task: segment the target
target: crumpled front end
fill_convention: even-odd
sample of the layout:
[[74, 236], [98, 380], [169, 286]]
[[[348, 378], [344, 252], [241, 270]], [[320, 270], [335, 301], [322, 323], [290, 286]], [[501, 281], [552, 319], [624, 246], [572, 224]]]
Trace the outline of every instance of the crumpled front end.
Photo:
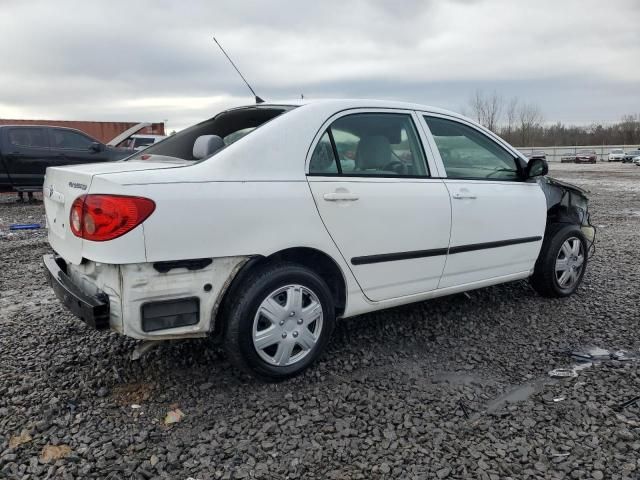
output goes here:
[[538, 182], [542, 189], [546, 197], [547, 203], [547, 224], [556, 223], [568, 223], [580, 225], [582, 230], [590, 244], [590, 248], [594, 244], [596, 231], [590, 220], [590, 214], [588, 208], [588, 201], [587, 192], [579, 187], [547, 176], [538, 178]]

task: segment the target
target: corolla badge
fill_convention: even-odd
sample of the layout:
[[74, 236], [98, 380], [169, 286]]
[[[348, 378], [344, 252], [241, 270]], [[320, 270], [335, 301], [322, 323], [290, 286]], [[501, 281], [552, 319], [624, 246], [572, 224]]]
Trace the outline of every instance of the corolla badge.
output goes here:
[[87, 189], [87, 185], [79, 183], [73, 182], [69, 182], [69, 184], [68, 184], [70, 188], [73, 188], [85, 190]]

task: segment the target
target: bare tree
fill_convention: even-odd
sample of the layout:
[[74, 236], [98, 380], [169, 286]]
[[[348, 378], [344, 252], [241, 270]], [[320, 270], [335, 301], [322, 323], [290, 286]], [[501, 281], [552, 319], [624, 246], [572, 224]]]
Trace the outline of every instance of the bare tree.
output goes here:
[[509, 102], [506, 108], [506, 118], [507, 122], [506, 126], [504, 130], [504, 135], [509, 142], [513, 141], [512, 135], [516, 125], [517, 115], [518, 102], [519, 102], [517, 97], [512, 97]]
[[520, 124], [521, 146], [529, 146], [533, 139], [533, 134], [536, 129], [541, 127], [543, 119], [542, 113], [537, 105], [529, 103], [527, 103], [520, 106], [518, 115]]
[[490, 130], [496, 132], [498, 128], [503, 108], [503, 99], [495, 91], [491, 94], [485, 95], [481, 90], [477, 89], [474, 93], [469, 102], [473, 117], [481, 124]]

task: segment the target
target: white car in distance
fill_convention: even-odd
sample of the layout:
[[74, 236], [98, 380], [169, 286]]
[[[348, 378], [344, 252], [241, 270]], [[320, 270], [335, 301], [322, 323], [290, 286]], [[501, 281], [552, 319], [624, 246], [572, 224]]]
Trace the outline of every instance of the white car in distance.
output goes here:
[[48, 168], [44, 185], [48, 238], [55, 254], [44, 257], [48, 278], [57, 296], [74, 314], [91, 326], [111, 329], [137, 339], [154, 340], [212, 336], [220, 337], [233, 364], [263, 379], [280, 380], [301, 372], [317, 358], [328, 342], [337, 319], [528, 277], [536, 290], [546, 297], [570, 296], [582, 281], [593, 236], [588, 218], [586, 197], [581, 189], [546, 178], [547, 164], [543, 159], [526, 159], [502, 139], [470, 120], [448, 111], [421, 105], [372, 100], [327, 100], [254, 105], [225, 111], [121, 162]]
[[620, 149], [614, 149], [609, 152], [608, 157], [608, 161], [611, 162], [618, 162], [622, 161], [625, 155], [625, 154], [624, 150]]

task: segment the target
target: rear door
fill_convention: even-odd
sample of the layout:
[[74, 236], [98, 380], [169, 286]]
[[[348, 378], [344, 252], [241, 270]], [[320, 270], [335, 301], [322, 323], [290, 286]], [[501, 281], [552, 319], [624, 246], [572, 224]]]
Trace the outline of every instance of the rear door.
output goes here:
[[36, 188], [42, 186], [45, 172], [51, 161], [51, 154], [45, 128], [41, 127], [20, 126], [3, 128], [3, 144], [6, 148], [4, 155], [4, 162], [9, 177], [14, 186]]
[[510, 275], [522, 275], [532, 270], [540, 250], [546, 223], [546, 199], [536, 181], [523, 181], [519, 172], [520, 166], [515, 154], [499, 141], [471, 124], [451, 117], [428, 114], [423, 117], [424, 125], [445, 177], [444, 181], [450, 194], [452, 209], [452, 223], [449, 253], [446, 266], [439, 287], [443, 288], [463, 285]]
[[417, 126], [417, 118], [413, 112], [400, 110], [352, 110], [335, 115], [323, 126], [310, 150], [308, 165], [308, 181], [318, 210], [327, 229], [365, 294], [370, 300], [377, 301], [426, 292], [437, 288], [445, 263], [450, 231], [450, 202], [447, 190], [442, 180], [432, 176], [431, 152], [423, 148]]

